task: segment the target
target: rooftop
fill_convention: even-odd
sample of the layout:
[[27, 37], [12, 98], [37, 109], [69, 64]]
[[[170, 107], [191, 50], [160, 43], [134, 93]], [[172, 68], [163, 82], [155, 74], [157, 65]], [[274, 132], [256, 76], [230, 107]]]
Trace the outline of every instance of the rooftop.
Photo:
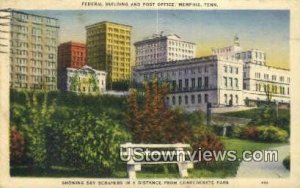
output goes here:
[[12, 9], [1, 9], [0, 11], [7, 12], [14, 12], [27, 15], [36, 16], [46, 18], [58, 20], [59, 19], [51, 17], [39, 15], [25, 12], [25, 11], [18, 10]]
[[113, 24], [117, 25], [124, 26], [132, 28], [132, 26], [124, 24], [114, 22], [108, 21], [102, 21], [100, 22], [99, 22], [89, 25], [86, 26], [86, 29], [92, 27], [104, 24]]
[[196, 44], [195, 43], [182, 40], [181, 37], [176, 34], [170, 34], [164, 35], [162, 31], [160, 34], [153, 34], [152, 36], [144, 38], [143, 40], [135, 42], [134, 45], [139, 44], [146, 43], [152, 41], [158, 40], [171, 39], [177, 40], [185, 42], [192, 44]]

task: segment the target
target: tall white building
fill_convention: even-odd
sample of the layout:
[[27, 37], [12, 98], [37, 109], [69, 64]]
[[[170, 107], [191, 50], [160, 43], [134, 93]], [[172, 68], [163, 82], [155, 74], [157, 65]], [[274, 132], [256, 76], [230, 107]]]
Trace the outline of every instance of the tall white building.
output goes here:
[[[243, 83], [243, 67], [242, 62], [236, 59], [225, 59], [215, 56], [204, 57], [184, 60], [137, 66], [134, 67], [134, 73], [133, 77], [135, 82], [140, 83], [150, 80], [156, 79], [169, 82], [172, 86], [172, 90], [165, 100], [169, 106], [180, 106], [188, 110], [205, 109], [208, 102], [212, 103], [213, 106], [225, 106], [229, 105], [236, 106], [244, 104], [242, 87]], [[227, 70], [223, 70], [225, 66]]]
[[212, 52], [213, 54], [226, 59], [229, 58], [235, 58], [243, 62], [243, 86], [244, 98], [251, 101], [266, 101], [266, 95], [269, 95], [269, 100], [276, 102], [285, 103], [290, 103], [290, 71], [287, 69], [269, 66], [267, 64], [267, 57], [266, 53], [260, 50], [256, 49], [244, 50], [240, 47], [239, 42], [236, 36], [234, 40], [234, 45], [226, 47], [213, 49]]
[[59, 22], [57, 19], [44, 16], [37, 15], [15, 10], [8, 9], [6, 10], [0, 10], [1, 15], [6, 15], [1, 19], [5, 21], [4, 26], [9, 27], [10, 35], [7, 40], [10, 40], [10, 48], [8, 53], [10, 61], [10, 84], [12, 88], [39, 89], [57, 90], [57, 50], [58, 40]]
[[243, 51], [239, 44], [238, 38], [235, 36], [234, 45], [221, 48], [214, 48], [212, 56], [166, 62], [136, 65], [133, 69], [133, 79], [136, 84], [155, 79], [168, 82], [172, 85], [173, 90], [167, 95], [166, 100], [167, 104], [171, 106], [180, 106], [188, 110], [205, 109], [209, 101], [214, 107], [235, 106], [255, 105], [257, 102], [270, 100], [273, 102], [286, 103], [290, 103], [290, 81], [289, 70], [285, 69], [268, 66], [266, 64], [266, 54], [259, 50], [249, 50]]
[[138, 42], [134, 43], [136, 51], [136, 65], [144, 65], [171, 61], [178, 60], [195, 58], [196, 48], [195, 43], [189, 42], [183, 40], [177, 35], [173, 34], [167, 35], [160, 34], [156, 34], [151, 37]]

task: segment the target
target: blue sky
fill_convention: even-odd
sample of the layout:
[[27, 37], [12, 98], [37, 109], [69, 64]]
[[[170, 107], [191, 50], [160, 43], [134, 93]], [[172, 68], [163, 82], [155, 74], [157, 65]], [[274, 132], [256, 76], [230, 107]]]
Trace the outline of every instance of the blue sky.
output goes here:
[[239, 36], [241, 45], [245, 49], [259, 49], [267, 53], [267, 64], [287, 68], [289, 67], [289, 21], [290, 23], [289, 11], [281, 10], [219, 10], [215, 11], [211, 10], [120, 10], [68, 10], [64, 11], [60, 10], [25, 10], [27, 12], [57, 18], [60, 20], [60, 42], [72, 41], [85, 42], [85, 26], [98, 22], [106, 20], [131, 25], [133, 26], [132, 39], [133, 43], [157, 32], [164, 31], [167, 33], [176, 33], [183, 39], [197, 43], [197, 56], [208, 55], [212, 47], [220, 47], [232, 44], [235, 33]]

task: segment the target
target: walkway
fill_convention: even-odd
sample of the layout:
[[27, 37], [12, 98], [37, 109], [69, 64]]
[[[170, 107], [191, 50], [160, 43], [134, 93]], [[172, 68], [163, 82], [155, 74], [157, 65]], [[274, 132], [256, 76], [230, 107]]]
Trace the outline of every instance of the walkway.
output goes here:
[[269, 177], [278, 178], [282, 178], [289, 177], [290, 173], [283, 165], [282, 162], [285, 157], [289, 155], [290, 151], [290, 146], [288, 145], [284, 145], [286, 146], [282, 146], [274, 148], [270, 148], [270, 150], [277, 150], [278, 152], [278, 161], [276, 162], [263, 162], [265, 161], [260, 162], [256, 162], [252, 161], [248, 162], [241, 162], [236, 177], [245, 177], [262, 178]]

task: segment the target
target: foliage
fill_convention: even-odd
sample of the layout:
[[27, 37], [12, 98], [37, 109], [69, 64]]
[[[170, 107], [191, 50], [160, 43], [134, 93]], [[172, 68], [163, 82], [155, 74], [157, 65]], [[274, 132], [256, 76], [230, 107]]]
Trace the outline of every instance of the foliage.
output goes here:
[[138, 104], [138, 95], [135, 90], [131, 90], [128, 97], [127, 126], [130, 131], [133, 135], [134, 142], [141, 143], [167, 143], [188, 142], [192, 134], [191, 130], [191, 126], [186, 122], [182, 121], [177, 111], [168, 109], [165, 103], [164, 99], [168, 92], [169, 88], [168, 84], [164, 83], [160, 83], [157, 81], [152, 82], [148, 82], [145, 86], [145, 99], [143, 104]]
[[258, 134], [258, 138], [260, 141], [269, 142], [285, 142], [288, 137], [288, 133], [286, 131], [276, 127], [272, 126], [261, 126], [257, 127]]
[[227, 135], [230, 137], [235, 138], [241, 138], [242, 135], [246, 127], [244, 126], [237, 125], [235, 126], [228, 127]]
[[249, 110], [234, 112], [224, 113], [221, 115], [235, 117], [252, 119], [251, 123], [249, 124], [253, 126], [258, 125], [272, 125], [285, 130], [286, 131], [290, 134], [290, 110], [288, 109], [278, 109], [278, 118], [277, 116], [276, 109], [276, 105], [271, 103], [269, 104], [262, 105], [258, 108], [257, 108]]
[[130, 82], [129, 80], [123, 80], [119, 81], [116, 81], [112, 82], [112, 90], [121, 91], [128, 91]]
[[[224, 146], [220, 139], [212, 132], [212, 129], [206, 126], [198, 126], [200, 127], [195, 127], [193, 130], [192, 145], [193, 151], [197, 151], [200, 147], [202, 152], [207, 151], [215, 152], [222, 151], [224, 150]], [[213, 162], [214, 160], [212, 157], [212, 161], [205, 161], [202, 155], [201, 162], [195, 164], [198, 166], [202, 164], [205, 164], [209, 162]], [[197, 160], [199, 157], [197, 153], [196, 158]]]
[[253, 126], [245, 128], [243, 132], [242, 133], [241, 137], [245, 139], [257, 140], [259, 135], [259, 133], [256, 127]]
[[46, 157], [47, 153], [45, 145], [46, 143], [45, 133], [45, 129], [49, 126], [51, 126], [51, 115], [53, 114], [55, 106], [55, 100], [50, 106], [48, 103], [48, 92], [43, 92], [42, 94], [43, 98], [38, 98], [38, 94], [35, 92], [24, 92], [26, 101], [24, 106], [12, 105], [11, 112], [11, 122], [16, 124], [17, 128], [22, 132], [25, 138], [26, 142], [26, 157], [33, 160], [36, 165], [41, 166], [47, 166], [47, 159]]
[[24, 158], [25, 146], [25, 141], [23, 135], [15, 128], [17, 127], [12, 127], [10, 130], [10, 161], [12, 164], [16, 164], [20, 163], [23, 159]]
[[83, 169], [87, 169], [107, 174], [111, 174], [118, 164], [119, 154], [119, 145], [124, 142], [129, 141], [130, 138], [128, 134], [121, 128], [119, 124], [115, 122], [106, 115], [102, 113], [98, 118], [89, 112], [81, 110], [73, 112], [71, 122], [64, 124], [63, 130], [64, 142], [64, 147], [62, 151], [65, 156], [67, 163], [71, 164], [76, 167]]
[[283, 164], [284, 165], [286, 169], [290, 170], [290, 155], [288, 156], [285, 158], [284, 157]]

